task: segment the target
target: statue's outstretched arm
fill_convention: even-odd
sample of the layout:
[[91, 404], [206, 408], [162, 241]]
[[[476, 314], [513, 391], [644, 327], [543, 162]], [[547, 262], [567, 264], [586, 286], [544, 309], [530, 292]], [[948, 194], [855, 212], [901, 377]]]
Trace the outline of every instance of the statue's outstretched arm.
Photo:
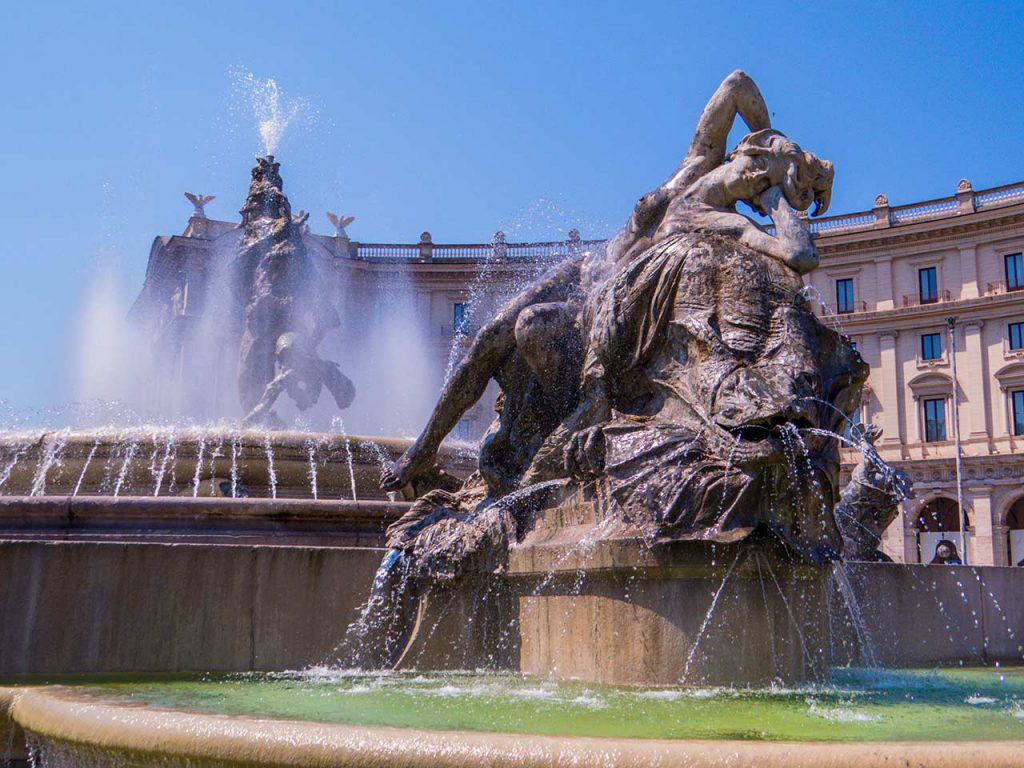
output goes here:
[[332, 361], [318, 361], [320, 365], [320, 371], [321, 379], [340, 409], [344, 409], [350, 406], [354, 399], [356, 392], [354, 384], [346, 375], [341, 372], [339, 366]]
[[441, 443], [464, 415], [482, 396], [491, 378], [495, 376], [516, 346], [515, 333], [516, 320], [523, 309], [536, 304], [565, 300], [578, 286], [582, 255], [558, 266], [523, 293], [517, 296], [477, 333], [468, 351], [453, 371], [423, 431], [414, 444], [383, 474], [381, 488], [391, 491], [402, 489], [419, 474], [431, 468]]
[[752, 132], [770, 128], [771, 124], [768, 110], [763, 97], [753, 80], [743, 70], [736, 70], [724, 80], [706, 105], [694, 133], [688, 153], [677, 170], [661, 187], [672, 193], [685, 189], [702, 176], [725, 162], [728, 137], [738, 114]]
[[672, 198], [707, 173], [725, 162], [728, 137], [738, 114], [752, 131], [771, 128], [769, 112], [763, 97], [753, 80], [743, 70], [736, 70], [724, 80], [708, 102], [698, 122], [687, 154], [678, 168], [662, 185], [639, 200], [627, 225], [608, 245], [609, 258], [613, 263], [635, 251], [646, 249], [649, 239], [657, 229]]

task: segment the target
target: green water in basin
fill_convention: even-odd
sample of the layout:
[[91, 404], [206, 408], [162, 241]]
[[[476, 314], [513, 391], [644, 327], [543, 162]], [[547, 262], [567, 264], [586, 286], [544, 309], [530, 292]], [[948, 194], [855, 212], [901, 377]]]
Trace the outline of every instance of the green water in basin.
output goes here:
[[913, 671], [837, 670], [828, 685], [759, 689], [691, 688], [633, 689], [490, 674], [358, 674], [329, 671], [149, 682], [113, 682], [76, 686], [77, 690], [109, 700], [187, 711], [366, 725], [558, 735], [680, 739], [759, 739], [793, 741], [876, 741], [880, 740], [947, 741], [1024, 739], [1024, 668]]

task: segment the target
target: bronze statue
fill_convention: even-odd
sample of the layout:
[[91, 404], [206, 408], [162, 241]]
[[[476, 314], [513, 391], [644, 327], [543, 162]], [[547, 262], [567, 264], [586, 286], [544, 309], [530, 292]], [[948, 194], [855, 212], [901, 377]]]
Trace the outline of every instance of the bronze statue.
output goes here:
[[281, 421], [271, 408], [281, 392], [287, 392], [301, 410], [315, 404], [323, 387], [328, 388], [340, 409], [350, 406], [356, 389], [335, 363], [318, 358], [316, 348], [326, 333], [341, 323], [316, 267], [307, 253], [302, 238], [308, 215], [301, 211], [293, 217], [279, 171], [280, 164], [270, 156], [257, 158], [247, 199], [241, 211], [243, 235], [232, 269], [232, 280], [242, 325], [240, 350], [239, 395], [247, 424], [261, 423], [279, 427]]
[[849, 482], [844, 488], [835, 512], [844, 540], [843, 554], [846, 559], [891, 562], [891, 558], [879, 550], [883, 531], [898, 517], [900, 502], [914, 497], [911, 480], [904, 471], [894, 469], [881, 460], [874, 447], [883, 430], [875, 425], [854, 425], [850, 431], [851, 436], [863, 454], [863, 458], [854, 468]]
[[[451, 562], [441, 570], [456, 573], [460, 562], [502, 563], [501, 551], [514, 541], [526, 507], [550, 502], [551, 493], [599, 486], [611, 502], [609, 509], [637, 534], [653, 542], [689, 539], [730, 542], [767, 528], [812, 563], [836, 558], [843, 542], [832, 511], [838, 496], [838, 449], [835, 437], [857, 399], [868, 369], [847, 339], [821, 324], [805, 301], [801, 275], [817, 266], [818, 256], [807, 222], [799, 213], [814, 205], [815, 216], [828, 209], [834, 169], [772, 128], [764, 99], [748, 75], [736, 71], [723, 82], [704, 110], [683, 163], [665, 183], [639, 201], [627, 225], [602, 251], [576, 254], [511, 301], [480, 332], [448, 382], [423, 434], [383, 477], [384, 489], [405, 489], [420, 497], [408, 515], [391, 529], [390, 544], [416, 561]], [[437, 490], [422, 495], [441, 440], [481, 395], [490, 377], [501, 385], [497, 419], [480, 446], [479, 472], [457, 492]], [[738, 114], [752, 130], [732, 153], [726, 151], [727, 136]], [[736, 210], [739, 202], [773, 218], [774, 234]]]

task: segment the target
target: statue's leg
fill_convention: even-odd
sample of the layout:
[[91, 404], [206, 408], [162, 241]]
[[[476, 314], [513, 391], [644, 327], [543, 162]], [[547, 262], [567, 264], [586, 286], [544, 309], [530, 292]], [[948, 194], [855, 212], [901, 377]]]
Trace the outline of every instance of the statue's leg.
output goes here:
[[339, 409], [348, 408], [354, 400], [356, 392], [353, 382], [332, 363], [327, 361], [320, 362], [322, 381], [333, 397]]
[[275, 347], [276, 339], [265, 337], [251, 337], [243, 341], [238, 381], [239, 397], [243, 411], [249, 412], [257, 405], [268, 384], [275, 378]]
[[285, 372], [276, 377], [265, 387], [259, 400], [243, 419], [243, 424], [247, 426], [259, 424], [266, 424], [278, 428], [282, 425], [280, 418], [271, 410], [276, 400], [287, 385], [289, 374]]

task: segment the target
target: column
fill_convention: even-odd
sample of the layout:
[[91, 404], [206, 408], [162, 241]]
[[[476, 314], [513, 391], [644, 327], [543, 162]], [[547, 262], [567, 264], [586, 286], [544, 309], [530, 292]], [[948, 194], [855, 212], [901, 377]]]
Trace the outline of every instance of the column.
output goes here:
[[960, 327], [964, 342], [964, 352], [958, 351], [958, 374], [959, 384], [967, 402], [966, 424], [962, 423], [962, 427], [966, 427], [965, 436], [969, 439], [987, 439], [989, 435], [987, 421], [989, 406], [986, 400], [985, 374], [986, 369], [982, 336], [983, 320], [970, 320], [961, 323]]
[[1004, 525], [999, 526], [993, 526], [992, 532], [993, 544], [994, 564], [1006, 566], [1006, 565], [1015, 566], [1016, 562], [1011, 562], [1010, 557], [1009, 542], [1008, 538], [1010, 529]]
[[906, 562], [906, 540], [907, 532], [902, 508], [900, 513], [897, 517], [883, 533], [880, 549], [897, 562]]
[[878, 311], [894, 309], [895, 303], [893, 292], [892, 265], [892, 256], [875, 258], [876, 278], [876, 307]]
[[975, 245], [959, 246], [961, 278], [961, 288], [960, 299], [977, 298], [980, 294], [980, 286], [978, 286], [976, 249]]
[[972, 565], [996, 565], [993, 534], [994, 522], [992, 518], [992, 503], [991, 490], [986, 487], [972, 487], [965, 487], [964, 496], [964, 503], [971, 511], [970, 517], [974, 527], [971, 551], [968, 562]]
[[879, 334], [880, 364], [877, 372], [879, 380], [873, 383], [873, 388], [876, 393], [882, 409], [881, 418], [881, 425], [883, 429], [882, 444], [891, 446], [900, 444], [900, 427], [898, 389], [898, 376], [896, 347], [897, 331], [884, 331]]

